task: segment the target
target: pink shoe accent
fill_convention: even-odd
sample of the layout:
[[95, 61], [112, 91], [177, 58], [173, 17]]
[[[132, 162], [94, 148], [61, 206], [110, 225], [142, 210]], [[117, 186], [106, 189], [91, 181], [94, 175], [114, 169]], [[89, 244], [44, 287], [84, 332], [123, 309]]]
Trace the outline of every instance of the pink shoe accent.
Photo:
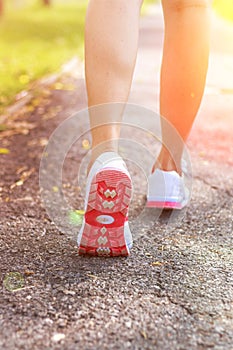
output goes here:
[[165, 201], [166, 202], [156, 201], [147, 201], [146, 207], [152, 208], [156, 208], [171, 209], [182, 209], [182, 207], [181, 203], [177, 202]]
[[[81, 255], [87, 254], [97, 256], [129, 256], [129, 250], [126, 243], [124, 233], [124, 225], [128, 218], [128, 207], [131, 199], [132, 187], [131, 180], [127, 174], [120, 170], [109, 168], [105, 168], [96, 173], [92, 180], [89, 194], [87, 207], [84, 218], [85, 222], [78, 252]], [[105, 192], [109, 190], [107, 193], [112, 193], [115, 195], [106, 197]]]

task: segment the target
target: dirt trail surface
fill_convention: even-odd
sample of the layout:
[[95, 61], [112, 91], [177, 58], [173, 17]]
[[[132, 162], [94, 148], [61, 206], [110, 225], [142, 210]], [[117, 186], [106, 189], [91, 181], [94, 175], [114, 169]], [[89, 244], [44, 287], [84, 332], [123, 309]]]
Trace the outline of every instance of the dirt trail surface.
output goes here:
[[[64, 73], [53, 81], [38, 85], [30, 92], [31, 96], [27, 104], [12, 110], [0, 134], [0, 148], [11, 153], [0, 155], [0, 231], [1, 269], [0, 326], [0, 349], [41, 349], [94, 349], [184, 349], [198, 349], [233, 350], [233, 272], [232, 228], [233, 200], [233, 144], [232, 137], [233, 89], [232, 85], [233, 65], [233, 51], [232, 36], [233, 30], [231, 25], [213, 18], [213, 39], [206, 93], [189, 141], [193, 170], [193, 193], [191, 202], [182, 220], [172, 229], [167, 227], [166, 221], [157, 220], [150, 226], [146, 220], [132, 224], [136, 239], [130, 258], [91, 258], [78, 256], [75, 241], [59, 231], [47, 215], [41, 203], [38, 181], [39, 166], [42, 152], [51, 134], [60, 123], [75, 112], [86, 107], [86, 98], [84, 80]], [[155, 7], [153, 13], [141, 20], [140, 47], [130, 101], [157, 110], [158, 81], [161, 52], [163, 26], [160, 8]], [[82, 200], [79, 188], [69, 181], [75, 174], [76, 168], [86, 151], [83, 141], [76, 154], [70, 154], [70, 167], [64, 187], [75, 208], [81, 208]], [[130, 215], [136, 218], [143, 205], [143, 197], [137, 197]], [[136, 176], [136, 187], [140, 187], [142, 179]]]

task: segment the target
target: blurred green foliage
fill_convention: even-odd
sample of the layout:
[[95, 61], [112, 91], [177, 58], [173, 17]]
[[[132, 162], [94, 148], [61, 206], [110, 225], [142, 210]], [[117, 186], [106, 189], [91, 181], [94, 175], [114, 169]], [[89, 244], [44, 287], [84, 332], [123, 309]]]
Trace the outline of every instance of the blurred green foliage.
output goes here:
[[233, 21], [233, 0], [214, 0], [213, 3], [213, 7], [214, 9], [217, 13], [218, 14], [224, 18], [228, 20]]

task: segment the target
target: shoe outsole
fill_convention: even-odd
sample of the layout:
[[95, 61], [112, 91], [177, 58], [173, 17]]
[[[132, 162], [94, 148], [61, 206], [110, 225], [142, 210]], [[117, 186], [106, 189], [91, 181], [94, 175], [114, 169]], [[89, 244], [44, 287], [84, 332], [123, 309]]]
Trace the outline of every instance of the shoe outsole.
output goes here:
[[79, 255], [106, 256], [128, 256], [130, 253], [124, 235], [124, 226], [127, 220], [129, 203], [130, 203], [132, 191], [132, 185], [130, 177], [123, 171], [116, 169], [111, 169], [105, 168], [100, 171], [93, 177], [88, 198], [87, 208], [84, 217], [84, 225], [81, 239], [78, 251]]

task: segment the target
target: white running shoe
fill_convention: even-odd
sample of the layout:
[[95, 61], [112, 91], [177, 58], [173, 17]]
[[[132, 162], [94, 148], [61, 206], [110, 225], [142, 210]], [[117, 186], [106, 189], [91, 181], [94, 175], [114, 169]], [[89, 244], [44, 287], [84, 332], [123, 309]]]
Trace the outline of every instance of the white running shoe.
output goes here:
[[164, 171], [157, 168], [148, 178], [148, 182], [147, 207], [161, 208], [172, 209], [180, 209], [184, 208], [187, 204], [190, 196], [189, 191], [185, 185], [183, 176], [181, 176], [175, 171]]
[[98, 157], [91, 168], [87, 179], [85, 203], [85, 214], [81, 229], [78, 235], [78, 251], [80, 255], [87, 254], [98, 256], [125, 256], [129, 255], [129, 251], [132, 247], [132, 236], [129, 228], [128, 219], [128, 208], [130, 203], [132, 192], [132, 183], [130, 175], [122, 158], [116, 152], [105, 152]]

